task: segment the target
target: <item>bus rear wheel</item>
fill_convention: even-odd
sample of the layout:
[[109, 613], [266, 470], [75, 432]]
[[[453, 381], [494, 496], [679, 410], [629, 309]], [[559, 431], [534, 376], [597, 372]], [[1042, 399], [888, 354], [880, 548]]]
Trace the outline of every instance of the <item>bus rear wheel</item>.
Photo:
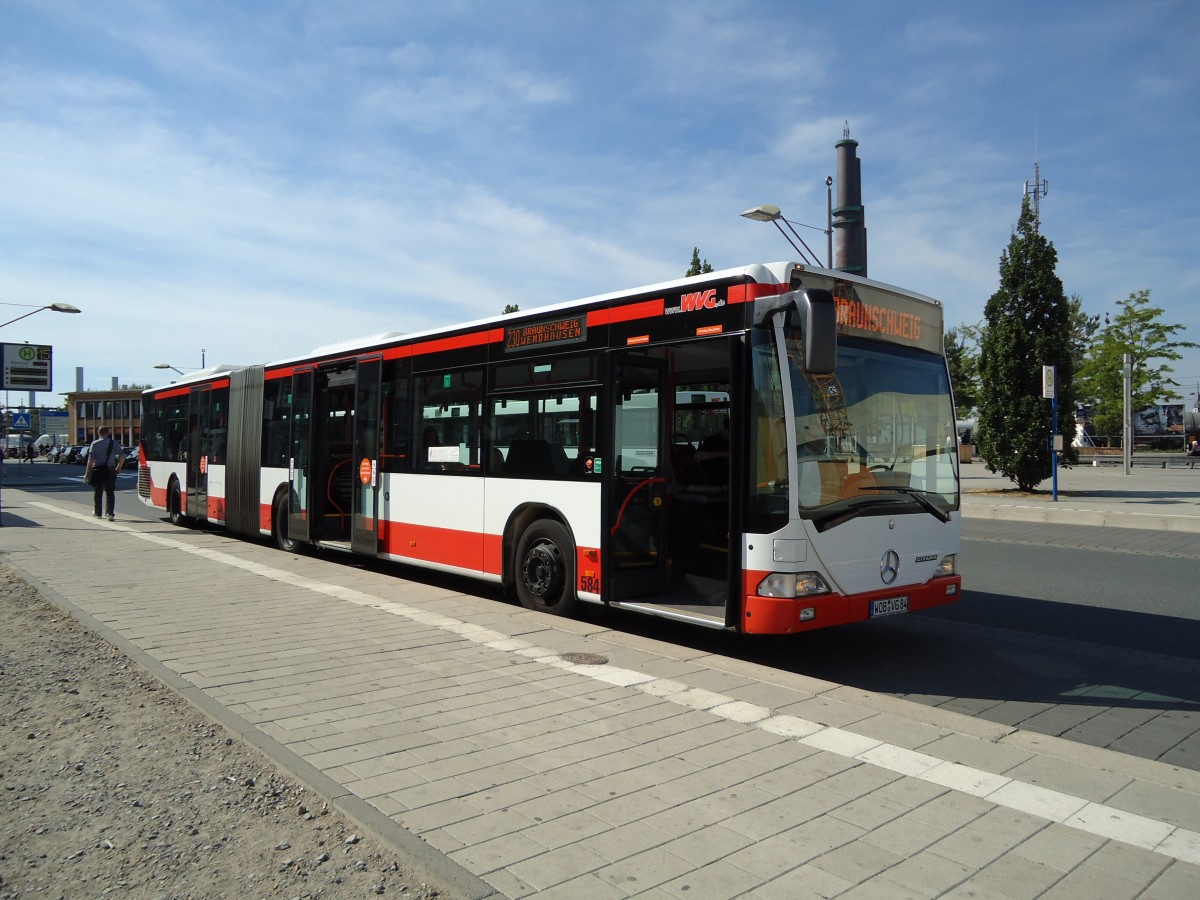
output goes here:
[[551, 520], [537, 520], [524, 530], [517, 545], [515, 575], [516, 593], [522, 605], [531, 610], [564, 616], [573, 613], [578, 603], [575, 587], [575, 571], [574, 546], [568, 531], [561, 523]]
[[298, 553], [300, 549], [300, 542], [289, 537], [288, 531], [289, 499], [287, 494], [280, 494], [276, 499], [272, 519], [272, 532], [277, 548], [285, 552]]

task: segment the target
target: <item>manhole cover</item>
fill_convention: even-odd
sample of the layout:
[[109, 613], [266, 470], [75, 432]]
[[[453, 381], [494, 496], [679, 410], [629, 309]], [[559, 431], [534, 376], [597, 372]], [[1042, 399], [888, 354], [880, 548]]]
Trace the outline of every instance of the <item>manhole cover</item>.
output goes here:
[[601, 655], [592, 653], [574, 652], [560, 654], [563, 660], [573, 664], [582, 665], [604, 665], [608, 663], [608, 659]]

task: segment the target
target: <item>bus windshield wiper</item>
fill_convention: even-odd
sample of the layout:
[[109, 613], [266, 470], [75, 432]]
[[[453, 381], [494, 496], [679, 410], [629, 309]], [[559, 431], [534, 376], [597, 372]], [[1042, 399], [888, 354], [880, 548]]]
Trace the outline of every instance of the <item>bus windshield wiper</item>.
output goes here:
[[950, 515], [935, 504], [929, 498], [930, 492], [907, 486], [893, 485], [877, 485], [864, 486], [859, 489], [866, 491], [892, 491], [906, 494], [915, 500], [928, 512], [940, 521], [947, 524], [950, 520]]

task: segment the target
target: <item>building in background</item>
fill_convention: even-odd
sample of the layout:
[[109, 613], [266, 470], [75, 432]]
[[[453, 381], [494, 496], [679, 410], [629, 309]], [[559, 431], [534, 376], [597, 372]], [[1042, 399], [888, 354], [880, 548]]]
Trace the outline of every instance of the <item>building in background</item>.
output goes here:
[[115, 441], [124, 446], [136, 446], [140, 440], [141, 388], [120, 388], [118, 389], [75, 391], [65, 394], [69, 419], [69, 431], [75, 443], [84, 444], [94, 440], [99, 426], [106, 425], [110, 428]]

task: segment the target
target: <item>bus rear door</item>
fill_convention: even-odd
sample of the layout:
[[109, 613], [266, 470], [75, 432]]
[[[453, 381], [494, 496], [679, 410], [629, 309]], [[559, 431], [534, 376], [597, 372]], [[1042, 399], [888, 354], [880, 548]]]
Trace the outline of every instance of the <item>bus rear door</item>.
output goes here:
[[192, 389], [189, 396], [189, 432], [185, 439], [186, 486], [184, 512], [187, 516], [199, 519], [206, 519], [208, 515], [207, 441], [206, 436], [210, 427], [211, 397], [213, 393], [207, 384]]

